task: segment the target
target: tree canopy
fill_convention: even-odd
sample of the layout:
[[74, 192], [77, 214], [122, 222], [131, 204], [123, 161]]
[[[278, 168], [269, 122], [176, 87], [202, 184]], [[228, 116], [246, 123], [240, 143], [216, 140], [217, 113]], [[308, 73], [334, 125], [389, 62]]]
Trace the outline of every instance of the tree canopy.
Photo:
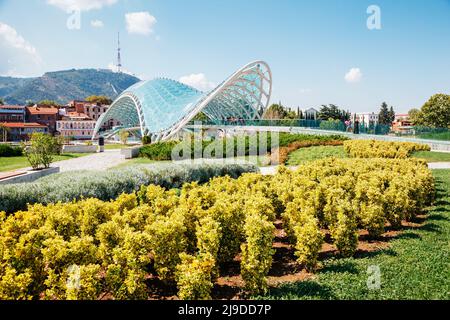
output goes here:
[[299, 115], [294, 111], [293, 111], [289, 108], [284, 107], [281, 103], [279, 104], [272, 104], [265, 112], [263, 116], [264, 119], [269, 119], [267, 120], [276, 119], [297, 119]]
[[434, 95], [424, 104], [420, 110], [416, 109], [410, 110], [409, 114], [414, 125], [426, 126], [440, 128], [450, 128], [450, 95], [441, 94]]
[[391, 125], [392, 123], [395, 119], [395, 112], [392, 106], [389, 109], [386, 102], [383, 102], [380, 109], [379, 116], [379, 121], [378, 119], [379, 124], [386, 125]]
[[326, 105], [322, 105], [318, 117], [322, 120], [337, 120], [346, 121], [350, 120], [350, 114], [349, 112], [339, 108], [339, 107], [333, 104], [329, 104], [328, 106]]
[[195, 121], [200, 122], [206, 122], [210, 119], [202, 112], [199, 113], [194, 117], [192, 121], [197, 122]]
[[113, 101], [109, 97], [105, 96], [102, 95], [102, 96], [93, 95], [88, 97], [85, 100], [89, 102], [96, 103], [100, 105], [111, 105]]
[[4, 102], [2, 98], [0, 98], [0, 105], [4, 105]]
[[36, 104], [39, 104], [37, 105], [48, 106], [57, 106], [60, 104], [55, 101], [51, 100], [43, 100]]

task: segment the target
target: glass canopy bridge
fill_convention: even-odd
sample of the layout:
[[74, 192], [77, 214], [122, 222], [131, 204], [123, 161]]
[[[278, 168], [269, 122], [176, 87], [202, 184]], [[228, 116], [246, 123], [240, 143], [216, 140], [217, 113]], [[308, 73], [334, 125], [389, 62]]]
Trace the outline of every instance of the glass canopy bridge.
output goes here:
[[272, 75], [269, 66], [263, 61], [255, 61], [244, 66], [234, 73], [214, 89], [206, 93], [184, 84], [167, 78], [159, 78], [152, 80], [139, 82], [126, 90], [114, 101], [106, 113], [99, 118], [94, 131], [93, 138], [110, 135], [115, 132], [100, 132], [101, 125], [110, 120], [116, 120], [120, 122], [123, 130], [134, 132], [140, 137], [150, 136], [152, 141], [156, 142], [169, 140], [185, 129], [186, 125], [200, 113], [205, 114], [211, 121], [230, 118], [243, 118], [255, 120], [259, 120], [269, 104], [272, 91]]

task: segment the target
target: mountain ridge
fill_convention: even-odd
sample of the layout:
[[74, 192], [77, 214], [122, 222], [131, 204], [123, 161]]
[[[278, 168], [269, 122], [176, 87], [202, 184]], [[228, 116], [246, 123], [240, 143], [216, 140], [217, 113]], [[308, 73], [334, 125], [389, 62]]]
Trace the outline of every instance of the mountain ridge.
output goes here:
[[138, 77], [123, 73], [116, 73], [106, 69], [70, 69], [66, 70], [47, 72], [40, 77], [26, 78], [0, 77], [0, 97], [8, 104], [14, 104], [25, 105], [28, 101], [37, 102], [44, 100], [53, 100], [61, 104], [65, 104], [72, 100], [80, 100], [92, 95], [105, 95], [112, 99], [116, 98], [119, 94], [134, 84], [140, 81]]

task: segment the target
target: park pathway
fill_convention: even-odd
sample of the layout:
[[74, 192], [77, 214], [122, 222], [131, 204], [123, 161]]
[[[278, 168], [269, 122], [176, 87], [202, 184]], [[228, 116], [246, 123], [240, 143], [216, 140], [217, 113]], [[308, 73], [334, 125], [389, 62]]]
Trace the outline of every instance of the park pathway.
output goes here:
[[[450, 162], [438, 162], [434, 163], [429, 163], [428, 165], [430, 169], [450, 169]], [[267, 167], [260, 167], [260, 170], [261, 174], [266, 175], [272, 175], [276, 174], [277, 170], [279, 166], [269, 166]], [[292, 167], [287, 167], [290, 168], [292, 170], [294, 170], [298, 167], [294, 166]]]
[[429, 163], [429, 168], [432, 169], [450, 169], [450, 162], [438, 162], [434, 163]]
[[52, 167], [60, 167], [60, 172], [66, 172], [84, 170], [103, 171], [108, 169], [119, 165], [127, 161], [123, 155], [121, 154], [121, 150], [105, 150], [105, 153], [98, 153], [68, 160], [59, 161], [52, 164]]

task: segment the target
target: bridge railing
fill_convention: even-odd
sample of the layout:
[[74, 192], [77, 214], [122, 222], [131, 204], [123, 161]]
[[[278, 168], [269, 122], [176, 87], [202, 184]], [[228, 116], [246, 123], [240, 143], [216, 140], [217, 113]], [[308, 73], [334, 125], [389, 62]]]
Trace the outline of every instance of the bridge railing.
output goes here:
[[350, 132], [360, 134], [386, 135], [404, 137], [410, 137], [418, 139], [437, 140], [450, 141], [450, 128], [435, 128], [419, 126], [413, 126], [394, 128], [388, 125], [384, 125], [373, 123], [367, 124], [363, 123], [355, 124], [338, 120], [331, 120], [293, 119], [255, 120], [239, 119], [229, 119], [227, 120], [211, 120], [200, 122], [192, 122], [188, 125], [201, 124], [204, 126], [259, 126], [282, 127], [294, 127], [333, 131], [340, 132]]

